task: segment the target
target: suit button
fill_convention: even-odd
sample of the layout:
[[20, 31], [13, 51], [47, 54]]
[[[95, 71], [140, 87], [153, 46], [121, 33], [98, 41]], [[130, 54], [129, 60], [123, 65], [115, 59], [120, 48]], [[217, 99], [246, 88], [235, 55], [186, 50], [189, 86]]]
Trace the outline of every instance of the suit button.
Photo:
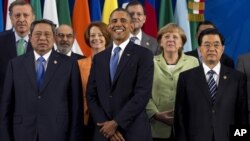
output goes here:
[[172, 76], [170, 79], [171, 80], [173, 80]]
[[213, 115], [215, 112], [215, 110], [213, 108], [212, 111]]
[[110, 95], [109, 98], [112, 98], [112, 95]]
[[42, 97], [43, 96], [38, 96], [38, 99], [41, 99]]

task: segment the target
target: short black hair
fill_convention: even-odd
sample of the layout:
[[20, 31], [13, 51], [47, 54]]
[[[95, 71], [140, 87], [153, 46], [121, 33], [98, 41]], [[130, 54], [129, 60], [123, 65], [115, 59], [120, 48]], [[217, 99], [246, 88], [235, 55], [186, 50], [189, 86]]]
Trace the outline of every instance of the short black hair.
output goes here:
[[221, 44], [224, 45], [224, 41], [225, 43], [223, 35], [216, 29], [214, 28], [209, 28], [207, 29], [202, 31], [199, 36], [198, 38], [198, 42], [199, 46], [201, 46], [203, 38], [205, 35], [218, 35], [221, 41]]
[[198, 33], [200, 26], [205, 25], [210, 25], [214, 27], [215, 29], [216, 27], [211, 21], [205, 20], [206, 21], [199, 22], [196, 29], [196, 33]]
[[113, 14], [113, 13], [121, 11], [126, 13], [132, 22], [132, 18], [129, 12], [126, 10], [122, 8], [116, 8], [116, 9], [112, 11], [109, 18], [109, 23], [110, 21], [110, 19]]
[[50, 25], [54, 36], [56, 33], [56, 23], [55, 25], [52, 21], [45, 19], [40, 19], [42, 20], [37, 20], [32, 22], [31, 25], [30, 30], [30, 34], [32, 34], [32, 32], [33, 32], [36, 25], [39, 24], [43, 23], [46, 24]]
[[127, 10], [129, 8], [127, 7], [139, 5], [143, 8], [144, 15], [146, 15], [146, 12], [143, 5], [142, 6], [142, 2], [141, 4], [138, 0], [134, 0], [130, 2], [129, 2], [126, 7], [125, 9]]

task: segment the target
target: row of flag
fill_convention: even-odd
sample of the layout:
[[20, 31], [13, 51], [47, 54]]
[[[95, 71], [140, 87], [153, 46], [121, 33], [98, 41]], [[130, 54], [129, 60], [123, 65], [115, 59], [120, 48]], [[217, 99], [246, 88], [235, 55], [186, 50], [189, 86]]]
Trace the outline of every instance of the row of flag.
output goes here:
[[[72, 0], [25, 0], [33, 6], [35, 12], [36, 20], [43, 18], [51, 20], [57, 25], [62, 24], [67, 24], [72, 25], [76, 35], [76, 41], [73, 48], [74, 52], [88, 56], [91, 56], [91, 51], [84, 41], [84, 32], [86, 28], [91, 21], [102, 21], [108, 24], [109, 15], [114, 9], [118, 7], [119, 3], [122, 3], [122, 5], [126, 5], [131, 0], [104, 0], [102, 3], [102, 0], [73, 0], [74, 5], [72, 11], [70, 8], [70, 3], [72, 3]], [[147, 15], [147, 19], [145, 25], [144, 23], [143, 31], [151, 36], [156, 37], [159, 29], [165, 25], [170, 22], [174, 22], [180, 25], [184, 30], [187, 36], [187, 42], [184, 47], [184, 51], [189, 51], [197, 47], [197, 45], [194, 38], [196, 33], [194, 33], [196, 26], [196, 22], [190, 22], [188, 17], [190, 9], [188, 9], [188, 2], [197, 3], [201, 2], [204, 3], [204, 0], [160, 0], [160, 5], [159, 14], [157, 13], [156, 6], [156, 0], [140, 0], [143, 4]], [[0, 31], [11, 29], [12, 27], [9, 17], [6, 11], [7, 7], [15, 0], [0, 0], [0, 10], [0, 19]], [[197, 9], [197, 6], [192, 6]]]

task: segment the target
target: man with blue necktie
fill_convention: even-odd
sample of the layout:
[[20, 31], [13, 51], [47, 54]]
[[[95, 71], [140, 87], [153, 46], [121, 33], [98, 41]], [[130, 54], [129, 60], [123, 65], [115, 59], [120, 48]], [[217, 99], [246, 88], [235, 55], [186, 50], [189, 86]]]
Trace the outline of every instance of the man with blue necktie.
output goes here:
[[53, 22], [48, 20], [41, 20], [35, 21], [31, 24], [30, 33], [30, 41], [34, 50], [13, 59], [9, 63], [5, 79], [3, 92], [0, 103], [0, 140], [7, 141], [82, 141], [82, 90], [79, 69], [77, 63], [68, 57], [53, 50], [53, 46], [55, 42], [55, 26]]
[[152, 141], [150, 126], [145, 109], [147, 103], [151, 94], [153, 77], [153, 55], [151, 51], [131, 42], [129, 38], [131, 30], [133, 30], [132, 18], [128, 12], [122, 8], [118, 8], [111, 13], [108, 26], [112, 36], [113, 44], [105, 50], [94, 56], [90, 73], [87, 90], [87, 100], [90, 113], [92, 116], [95, 124], [94, 141]]

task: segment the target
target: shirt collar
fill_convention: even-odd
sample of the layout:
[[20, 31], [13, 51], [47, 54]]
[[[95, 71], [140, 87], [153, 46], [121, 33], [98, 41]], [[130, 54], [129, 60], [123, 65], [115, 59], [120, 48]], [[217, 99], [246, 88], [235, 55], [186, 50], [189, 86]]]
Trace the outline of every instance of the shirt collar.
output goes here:
[[[47, 63], [48, 61], [48, 59], [52, 52], [52, 50], [50, 50], [50, 51], [42, 56], [43, 57], [46, 61]], [[39, 55], [34, 49], [35, 61], [40, 57], [41, 57], [41, 55]]]
[[[15, 32], [14, 31], [16, 42], [20, 40], [22, 37], [21, 37]], [[23, 38], [26, 42], [27, 43], [29, 39], [28, 35], [27, 35]]]
[[[215, 71], [215, 72], [218, 76], [221, 68], [221, 63], [219, 62], [212, 70]], [[209, 73], [207, 72], [211, 70], [211, 69], [204, 63], [202, 63], [204, 70], [205, 74]]]
[[130, 38], [133, 37], [137, 37], [139, 41], [140, 40], [141, 42], [142, 38], [142, 33], [141, 29], [140, 29], [137, 35], [130, 34]]
[[130, 38], [129, 38], [121, 44], [120, 45], [116, 45], [113, 41], [113, 46], [112, 53], [114, 50], [114, 48], [119, 46], [121, 49], [123, 51], [129, 42], [130, 40]]

